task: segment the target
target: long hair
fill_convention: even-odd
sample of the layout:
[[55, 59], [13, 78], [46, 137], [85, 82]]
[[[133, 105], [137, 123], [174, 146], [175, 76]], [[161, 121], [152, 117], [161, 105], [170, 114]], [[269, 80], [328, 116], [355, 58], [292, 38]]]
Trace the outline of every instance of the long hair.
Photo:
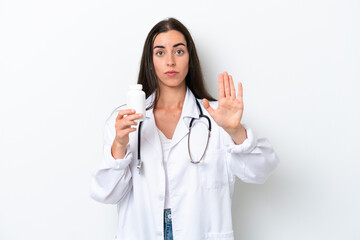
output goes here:
[[[205, 87], [199, 59], [197, 53], [194, 42], [188, 30], [181, 22], [174, 18], [168, 18], [157, 23], [149, 32], [144, 45], [138, 78], [138, 84], [143, 84], [143, 89], [146, 95], [146, 98], [156, 91], [158, 92], [159, 87], [158, 84], [158, 79], [155, 72], [153, 61], [153, 44], [155, 39], [158, 34], [174, 30], [178, 31], [184, 35], [187, 44], [187, 48], [189, 53], [189, 70], [186, 77], [186, 86], [192, 91], [196, 98], [205, 98], [211, 101], [215, 100], [208, 92]], [[155, 106], [159, 96], [156, 96], [153, 103], [147, 108], [151, 108]]]

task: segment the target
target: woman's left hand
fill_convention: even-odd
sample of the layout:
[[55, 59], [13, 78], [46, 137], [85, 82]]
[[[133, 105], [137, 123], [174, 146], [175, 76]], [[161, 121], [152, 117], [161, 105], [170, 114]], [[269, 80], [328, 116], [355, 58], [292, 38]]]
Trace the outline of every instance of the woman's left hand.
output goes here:
[[231, 75], [226, 72], [222, 73], [224, 74], [219, 74], [218, 81], [218, 86], [219, 98], [218, 105], [217, 109], [213, 109], [210, 105], [208, 99], [203, 99], [203, 103], [205, 108], [216, 123], [224, 129], [232, 138], [236, 144], [240, 144], [247, 138], [245, 129], [240, 123], [242, 116], [244, 107], [243, 104], [243, 92], [242, 85], [239, 81], [238, 86], [238, 93], [236, 97], [236, 93], [233, 80]]

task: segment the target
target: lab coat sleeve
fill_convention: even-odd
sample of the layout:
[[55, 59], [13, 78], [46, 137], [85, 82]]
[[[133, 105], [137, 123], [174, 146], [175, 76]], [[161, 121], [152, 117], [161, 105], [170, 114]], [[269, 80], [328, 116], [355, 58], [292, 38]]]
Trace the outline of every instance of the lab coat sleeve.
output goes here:
[[102, 161], [99, 168], [92, 174], [91, 187], [90, 194], [93, 199], [100, 202], [108, 204], [117, 204], [132, 188], [132, 180], [131, 182], [132, 175], [130, 170], [129, 165], [133, 157], [128, 144], [127, 149], [127, 153], [123, 159], [114, 159], [111, 153], [111, 149], [112, 143], [115, 137], [115, 120], [116, 116], [114, 116], [106, 122], [104, 132], [104, 141], [103, 154]]
[[244, 124], [244, 126], [247, 132], [247, 138], [242, 144], [238, 145], [235, 144], [229, 135], [228, 136], [227, 146], [229, 170], [232, 174], [236, 176], [243, 181], [249, 183], [261, 184], [265, 182], [275, 169], [279, 161], [269, 141], [265, 138], [256, 138], [252, 130]]

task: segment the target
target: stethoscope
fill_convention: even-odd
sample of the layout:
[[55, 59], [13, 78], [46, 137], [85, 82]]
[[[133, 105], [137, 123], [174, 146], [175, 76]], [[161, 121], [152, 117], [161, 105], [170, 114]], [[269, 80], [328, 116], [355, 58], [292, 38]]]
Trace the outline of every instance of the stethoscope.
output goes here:
[[[197, 164], [201, 162], [205, 154], [206, 150], [208, 146], [210, 136], [211, 128], [211, 122], [209, 117], [203, 114], [201, 107], [196, 98], [195, 97], [195, 101], [199, 112], [199, 118], [192, 118], [189, 125], [188, 144], [188, 151], [190, 159], [190, 162], [194, 164]], [[204, 150], [203, 153], [198, 161], [194, 161], [191, 155], [190, 144], [190, 140], [191, 130], [193, 126], [194, 121], [196, 120], [200, 120], [202, 117], [208, 120], [208, 133], [206, 145]], [[141, 153], [140, 149], [141, 149], [140, 143], [141, 135], [141, 127], [143, 122], [141, 122], [139, 123], [138, 134], [138, 152], [137, 156], [138, 161], [137, 166], [139, 173], [140, 174], [142, 168], [143, 162], [141, 159]]]

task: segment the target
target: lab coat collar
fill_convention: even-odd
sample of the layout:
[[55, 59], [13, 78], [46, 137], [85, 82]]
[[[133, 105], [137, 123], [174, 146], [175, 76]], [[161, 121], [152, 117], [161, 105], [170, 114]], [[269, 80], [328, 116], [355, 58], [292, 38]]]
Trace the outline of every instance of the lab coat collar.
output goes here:
[[191, 118], [199, 118], [199, 111], [196, 105], [195, 99], [196, 101], [196, 99], [194, 95], [188, 87], [187, 89], [186, 96], [184, 101], [181, 118], [183, 119], [188, 117]]
[[187, 88], [187, 90], [182, 110], [182, 113], [179, 121], [176, 127], [171, 143], [171, 147], [172, 147], [179, 143], [184, 137], [188, 135], [189, 131], [189, 124], [191, 120], [191, 118], [199, 118], [199, 111], [196, 105], [196, 101], [195, 97], [189, 88]]
[[[186, 94], [182, 110], [181, 116], [174, 133], [171, 143], [171, 147], [175, 146], [180, 140], [188, 134], [189, 130], [188, 126], [190, 122], [191, 118], [199, 118], [199, 111], [196, 105], [195, 97], [189, 88], [187, 88]], [[161, 145], [157, 130], [157, 128], [153, 112], [153, 108], [146, 110], [146, 119], [144, 122], [144, 129], [143, 127], [144, 134], [142, 134], [148, 141], [153, 144], [156, 149], [161, 153]], [[148, 106], [152, 103], [155, 98], [155, 92], [149, 96], [146, 100], [146, 106]]]

